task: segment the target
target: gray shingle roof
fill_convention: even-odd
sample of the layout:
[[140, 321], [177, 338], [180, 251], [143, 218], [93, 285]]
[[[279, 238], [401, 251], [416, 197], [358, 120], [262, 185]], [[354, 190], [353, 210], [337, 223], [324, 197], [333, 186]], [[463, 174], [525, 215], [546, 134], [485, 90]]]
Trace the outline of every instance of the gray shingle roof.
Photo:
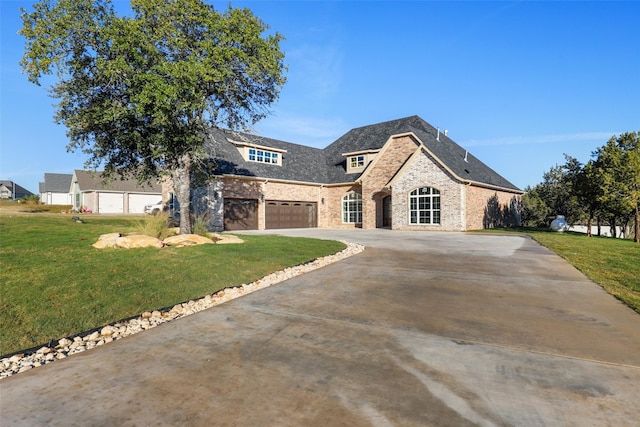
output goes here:
[[105, 181], [99, 172], [95, 172], [82, 170], [75, 170], [77, 181], [81, 191], [104, 191], [121, 192], [144, 193], [156, 193], [160, 194], [162, 190], [160, 183], [155, 183], [151, 185], [141, 185], [134, 179], [122, 179], [118, 177]]
[[40, 192], [47, 192], [68, 193], [70, 190], [72, 178], [72, 174], [45, 173], [44, 176], [44, 185]]
[[[318, 183], [326, 182], [326, 171], [324, 154], [322, 149], [315, 148], [268, 138], [248, 134], [216, 129], [212, 129], [209, 134], [209, 143], [207, 147], [208, 152], [215, 160], [217, 164], [216, 174], [231, 174], [235, 175]], [[245, 161], [236, 146], [229, 140], [246, 142], [287, 151], [281, 154], [282, 166], [271, 164]]]
[[[228, 174], [328, 184], [350, 182], [356, 181], [361, 173], [347, 174], [345, 153], [381, 149], [391, 136], [409, 132], [413, 132], [431, 152], [455, 174], [462, 179], [513, 190], [520, 191], [518, 188], [442, 133], [438, 136], [438, 130], [418, 116], [404, 118], [352, 129], [324, 149], [319, 149], [263, 137], [215, 129], [210, 132], [209, 154], [216, 159], [218, 165], [217, 174]], [[244, 161], [236, 146], [227, 140], [244, 140], [263, 146], [286, 150], [282, 155], [282, 166]]]
[[33, 193], [16, 183], [10, 180], [0, 180], [0, 185], [4, 186], [9, 190], [16, 195], [16, 198], [19, 198], [33, 195]]

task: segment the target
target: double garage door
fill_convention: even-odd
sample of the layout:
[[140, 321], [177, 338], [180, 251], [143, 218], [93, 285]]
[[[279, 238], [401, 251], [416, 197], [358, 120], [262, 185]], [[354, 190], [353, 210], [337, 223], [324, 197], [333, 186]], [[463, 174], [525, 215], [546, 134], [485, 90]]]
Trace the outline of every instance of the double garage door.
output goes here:
[[[273, 201], [265, 201], [265, 229], [272, 229], [297, 228], [308, 228], [317, 227], [317, 204], [313, 202], [305, 202]], [[243, 230], [258, 229], [257, 200], [247, 199], [230, 199], [226, 198], [224, 205], [224, 221], [226, 230]]]

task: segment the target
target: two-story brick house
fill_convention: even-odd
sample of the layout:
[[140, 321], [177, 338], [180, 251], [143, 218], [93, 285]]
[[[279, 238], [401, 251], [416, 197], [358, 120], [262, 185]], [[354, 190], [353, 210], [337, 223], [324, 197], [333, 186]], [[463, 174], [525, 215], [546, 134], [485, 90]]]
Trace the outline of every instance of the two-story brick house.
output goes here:
[[214, 129], [210, 131], [207, 150], [217, 166], [214, 180], [209, 187], [194, 192], [194, 206], [197, 213], [207, 212], [213, 228], [231, 230], [315, 227], [342, 228], [373, 228], [386, 227], [402, 230], [429, 230], [460, 231], [498, 226], [520, 225], [519, 204], [523, 192], [441, 132], [417, 116], [352, 129], [326, 148], [320, 149], [247, 134]]

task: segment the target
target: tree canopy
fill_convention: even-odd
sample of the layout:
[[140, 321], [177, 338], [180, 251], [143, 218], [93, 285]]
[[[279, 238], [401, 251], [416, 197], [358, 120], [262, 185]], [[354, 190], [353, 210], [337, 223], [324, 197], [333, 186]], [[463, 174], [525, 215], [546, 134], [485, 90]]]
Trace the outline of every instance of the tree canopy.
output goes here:
[[634, 242], [640, 242], [640, 132], [628, 132], [613, 137], [591, 154], [593, 159], [583, 165], [571, 156], [565, 155], [566, 164], [553, 166], [544, 176], [543, 182], [528, 190], [523, 199], [523, 224], [537, 226], [548, 225], [555, 214], [565, 215], [570, 224], [583, 219], [587, 219], [587, 234], [591, 236], [591, 225], [594, 218], [606, 219], [615, 234], [616, 225], [622, 225], [625, 230], [631, 221], [634, 225]]
[[30, 81], [39, 85], [43, 75], [55, 75], [50, 95], [58, 100], [55, 121], [66, 126], [70, 151], [81, 150], [88, 155], [87, 166], [103, 168], [106, 175], [134, 176], [142, 182], [168, 174], [181, 207], [181, 233], [190, 232], [191, 226], [189, 219], [191, 176], [204, 156], [203, 147], [207, 130], [212, 127], [246, 130], [268, 114], [268, 107], [277, 100], [285, 79], [284, 55], [280, 48], [282, 37], [279, 33], [265, 34], [269, 27], [249, 10], [231, 8], [220, 12], [201, 0], [131, 0], [132, 15], [119, 16], [109, 0], [42, 0], [34, 4], [32, 12], [22, 11], [23, 26], [21, 33], [26, 39], [25, 51], [21, 64]]

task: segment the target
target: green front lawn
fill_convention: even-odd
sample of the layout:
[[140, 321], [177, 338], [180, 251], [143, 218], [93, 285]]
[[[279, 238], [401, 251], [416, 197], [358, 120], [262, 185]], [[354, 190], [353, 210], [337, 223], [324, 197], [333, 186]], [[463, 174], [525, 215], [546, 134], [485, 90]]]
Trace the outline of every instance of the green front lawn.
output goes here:
[[588, 237], [584, 234], [575, 232], [559, 233], [547, 230], [522, 228], [501, 230], [500, 229], [482, 230], [488, 232], [520, 233], [528, 235], [541, 244], [565, 259], [592, 280], [601, 286], [609, 293], [619, 299], [640, 314], [640, 245], [628, 239], [617, 239], [605, 237]]
[[73, 222], [70, 215], [35, 214], [27, 215], [0, 215], [0, 354], [7, 354], [91, 329], [148, 311], [167, 307], [212, 293], [223, 288], [249, 283], [270, 273], [340, 251], [346, 246], [341, 242], [273, 236], [242, 236], [245, 244], [211, 245], [184, 248], [112, 249], [95, 249], [91, 246], [101, 234], [112, 232], [132, 232], [139, 224], [141, 218], [82, 215], [83, 224]]

